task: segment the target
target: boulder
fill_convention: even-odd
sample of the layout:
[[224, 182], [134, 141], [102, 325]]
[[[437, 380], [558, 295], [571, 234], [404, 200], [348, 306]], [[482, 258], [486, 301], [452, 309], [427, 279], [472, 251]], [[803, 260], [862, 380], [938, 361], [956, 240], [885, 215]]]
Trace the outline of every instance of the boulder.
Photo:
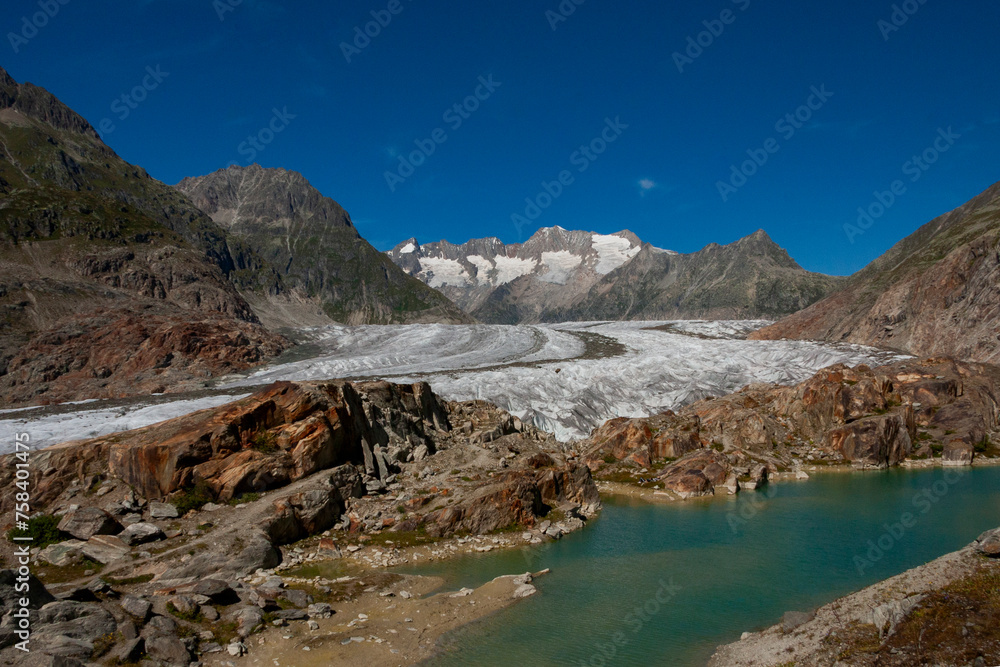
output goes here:
[[59, 530], [70, 535], [79, 540], [86, 541], [96, 535], [114, 535], [122, 530], [122, 525], [108, 513], [96, 507], [86, 507], [69, 512], [63, 516], [58, 525]]
[[150, 602], [141, 597], [126, 595], [121, 600], [119, 604], [126, 613], [135, 618], [139, 619], [140, 623], [145, 623], [151, 614], [152, 606]]
[[244, 638], [252, 634], [255, 630], [263, 625], [264, 621], [263, 613], [259, 607], [253, 606], [245, 606], [236, 610], [232, 615], [233, 620], [237, 623], [237, 630], [239, 635]]
[[149, 505], [149, 513], [151, 518], [156, 519], [164, 519], [179, 518], [179, 511], [173, 504], [158, 502], [151, 502]]
[[[5, 569], [0, 571], [0, 613], [5, 613], [21, 606], [21, 599], [27, 596], [29, 609], [39, 609], [49, 603], [53, 602], [57, 599], [49, 592], [41, 581], [34, 574], [29, 574], [26, 582], [17, 582], [17, 575], [14, 570]], [[17, 590], [19, 586], [27, 583], [27, 593]]]
[[128, 526], [116, 536], [127, 545], [132, 546], [165, 539], [165, 534], [159, 527], [152, 523], [138, 522]]
[[[89, 643], [92, 651], [94, 641], [98, 638], [115, 632], [117, 625], [113, 616], [98, 604], [69, 601], [56, 601], [45, 605], [38, 611], [38, 633], [32, 638], [42, 643], [43, 638], [67, 637], [75, 640]], [[46, 650], [52, 650], [50, 645]]]
[[227, 580], [235, 579], [249, 574], [259, 569], [270, 569], [281, 563], [281, 552], [275, 548], [264, 534], [250, 529], [237, 550], [230, 550], [224, 544], [216, 550], [207, 551], [194, 556], [186, 563], [180, 564], [166, 571], [157, 578], [161, 580], [181, 580], [195, 578], [217, 578]]
[[975, 455], [975, 450], [972, 444], [959, 440], [954, 440], [945, 444], [942, 454], [942, 466], [971, 466]]
[[155, 636], [145, 641], [145, 652], [149, 658], [160, 661], [166, 665], [181, 667], [187, 667], [191, 661], [191, 654], [184, 642], [177, 637], [169, 636]]
[[110, 654], [111, 658], [119, 664], [138, 663], [145, 653], [145, 640], [138, 638], [134, 638], [117, 644]]
[[140, 636], [148, 641], [151, 638], [160, 636], [165, 637], [170, 637], [175, 636], [178, 630], [178, 624], [174, 619], [168, 616], [156, 615], [150, 618], [140, 634]]
[[103, 564], [109, 564], [125, 557], [129, 555], [130, 551], [129, 547], [117, 537], [104, 535], [96, 535], [88, 540], [80, 549], [83, 554], [90, 559]]
[[84, 557], [81, 548], [85, 543], [76, 539], [50, 545], [41, 550], [38, 555], [39, 560], [43, 561], [58, 567], [62, 567], [74, 564], [80, 561]]
[[981, 554], [993, 558], [1000, 558], [1000, 528], [983, 533], [976, 541], [976, 551]]

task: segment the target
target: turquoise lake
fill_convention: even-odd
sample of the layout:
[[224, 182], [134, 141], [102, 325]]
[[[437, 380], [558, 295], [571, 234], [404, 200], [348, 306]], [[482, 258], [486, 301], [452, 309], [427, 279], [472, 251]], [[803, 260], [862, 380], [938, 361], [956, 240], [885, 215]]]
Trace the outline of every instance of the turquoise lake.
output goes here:
[[478, 586], [496, 576], [551, 568], [552, 573], [536, 580], [537, 595], [446, 637], [441, 655], [424, 664], [434, 667], [468, 666], [605, 665], [704, 665], [717, 645], [737, 640], [743, 631], [760, 629], [778, 622], [785, 611], [813, 609], [844, 595], [965, 546], [986, 529], [1000, 526], [1000, 467], [965, 469], [816, 474], [809, 481], [777, 483], [765, 491], [665, 505], [653, 505], [605, 499], [603, 514], [583, 530], [552, 543], [498, 553], [482, 554], [400, 570], [445, 577], [447, 589]]

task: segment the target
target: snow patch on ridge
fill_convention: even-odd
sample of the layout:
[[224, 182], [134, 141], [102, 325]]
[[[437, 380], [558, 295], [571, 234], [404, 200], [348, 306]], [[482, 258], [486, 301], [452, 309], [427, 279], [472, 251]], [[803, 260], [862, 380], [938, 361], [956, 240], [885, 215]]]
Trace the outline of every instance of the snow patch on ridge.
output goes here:
[[476, 267], [477, 271], [477, 279], [480, 284], [489, 283], [490, 281], [489, 275], [495, 266], [487, 259], [479, 255], [471, 255], [467, 257], [468, 261]]
[[544, 282], [561, 285], [565, 285], [568, 281], [571, 274], [582, 262], [583, 258], [568, 251], [547, 252], [542, 252], [542, 264], [547, 268], [547, 272], [539, 276], [538, 279]]
[[495, 284], [500, 285], [506, 284], [522, 276], [532, 273], [538, 265], [534, 259], [524, 259], [497, 255], [494, 260], [496, 266], [497, 274]]
[[594, 270], [599, 274], [605, 275], [622, 266], [639, 252], [640, 248], [633, 245], [628, 239], [616, 236], [593, 234], [592, 239], [592, 246], [598, 255], [598, 262]]
[[451, 259], [425, 257], [420, 259], [422, 270], [419, 275], [430, 287], [437, 288], [448, 285], [463, 287], [469, 284], [469, 276], [465, 269], [459, 261]]
[[400, 249], [399, 254], [407, 254], [412, 253], [416, 251], [416, 246], [412, 243], [407, 243], [404, 247]]

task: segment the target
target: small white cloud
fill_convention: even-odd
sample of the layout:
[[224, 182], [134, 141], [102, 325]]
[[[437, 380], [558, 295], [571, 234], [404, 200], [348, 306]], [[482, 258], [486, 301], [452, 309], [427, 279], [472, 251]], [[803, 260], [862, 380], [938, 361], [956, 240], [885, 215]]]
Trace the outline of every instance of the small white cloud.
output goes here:
[[657, 184], [653, 180], [649, 179], [640, 179], [639, 184], [640, 188], [645, 191], [651, 190], [657, 187]]

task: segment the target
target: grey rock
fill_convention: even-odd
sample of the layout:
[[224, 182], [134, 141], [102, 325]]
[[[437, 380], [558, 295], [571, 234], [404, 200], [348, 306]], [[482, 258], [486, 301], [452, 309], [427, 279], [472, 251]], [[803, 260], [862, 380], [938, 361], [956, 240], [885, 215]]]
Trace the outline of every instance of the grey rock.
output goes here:
[[200, 612], [202, 617], [209, 621], [215, 621], [219, 619], [220, 615], [217, 609], [210, 605], [202, 605], [200, 608]]
[[[0, 570], [0, 612], [10, 611], [14, 606], [20, 606], [20, 600], [26, 593], [15, 590], [18, 585], [17, 576], [13, 570]], [[29, 609], [39, 609], [49, 603], [53, 602], [57, 599], [48, 591], [40, 580], [31, 573], [27, 580], [28, 591]]]
[[111, 657], [121, 663], [134, 663], [139, 661], [145, 652], [145, 641], [140, 638], [128, 639], [116, 646], [111, 653]]
[[116, 534], [122, 530], [121, 524], [108, 513], [98, 507], [87, 507], [70, 512], [63, 516], [58, 525], [59, 530], [85, 542], [95, 535], [111, 535]]
[[304, 591], [296, 589], [284, 589], [278, 594], [279, 599], [285, 600], [296, 607], [300, 608], [304, 608], [313, 602], [312, 597]]
[[287, 610], [282, 610], [274, 613], [273, 616], [278, 619], [287, 620], [307, 620], [310, 616], [306, 610], [302, 609], [289, 609]]
[[237, 623], [239, 635], [244, 638], [250, 635], [254, 630], [263, 625], [264, 620], [263, 613], [259, 607], [253, 606], [246, 606], [239, 609], [233, 614], [233, 618]]
[[159, 519], [179, 518], [179, 512], [174, 505], [166, 503], [153, 502], [149, 504], [149, 511], [151, 518]]
[[133, 617], [139, 619], [143, 624], [149, 618], [152, 608], [152, 604], [147, 600], [136, 596], [126, 595], [119, 603], [123, 610]]
[[165, 535], [159, 527], [152, 523], [138, 522], [128, 526], [117, 536], [127, 545], [132, 546], [165, 539]]
[[168, 636], [158, 636], [148, 639], [145, 643], [146, 653], [150, 658], [161, 661], [171, 666], [187, 667], [191, 660], [191, 653], [183, 641], [176, 637]]
[[172, 636], [177, 633], [178, 625], [176, 621], [170, 617], [157, 615], [150, 619], [139, 635], [146, 639], [159, 636]]
[[1000, 558], [1000, 528], [983, 533], [976, 541], [976, 551], [981, 554], [993, 558]]
[[38, 555], [39, 559], [52, 565], [59, 567], [63, 567], [72, 565], [82, 560], [83, 556], [81, 549], [85, 542], [74, 539], [50, 545], [44, 548]]
[[334, 613], [333, 607], [327, 603], [313, 603], [308, 606], [306, 610], [310, 618], [330, 618]]
[[130, 553], [130, 549], [120, 540], [117, 537], [105, 535], [95, 535], [86, 542], [80, 549], [85, 556], [93, 560], [103, 564], [109, 564], [125, 557]]

